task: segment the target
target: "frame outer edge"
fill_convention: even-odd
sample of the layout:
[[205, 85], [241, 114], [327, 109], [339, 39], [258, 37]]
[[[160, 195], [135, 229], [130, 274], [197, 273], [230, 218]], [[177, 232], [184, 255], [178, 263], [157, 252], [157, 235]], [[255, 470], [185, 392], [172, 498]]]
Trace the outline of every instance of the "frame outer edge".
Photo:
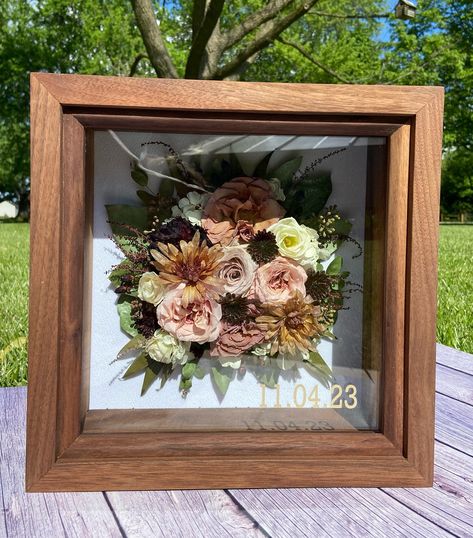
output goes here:
[[27, 428], [26, 465], [26, 489], [30, 490], [51, 468], [55, 460], [56, 434], [56, 409], [58, 362], [59, 296], [61, 177], [61, 106], [33, 74], [30, 79], [31, 85], [31, 208], [29, 318]]
[[436, 94], [415, 117], [414, 146], [411, 150], [411, 181], [409, 200], [408, 253], [406, 292], [406, 318], [407, 322], [406, 341], [406, 372], [405, 379], [407, 399], [405, 413], [405, 423], [407, 427], [405, 434], [405, 448], [408, 461], [415, 467], [424, 478], [426, 486], [433, 484], [435, 414], [436, 322], [437, 257], [438, 251], [440, 182], [442, 139], [443, 105], [443, 89], [439, 89]]

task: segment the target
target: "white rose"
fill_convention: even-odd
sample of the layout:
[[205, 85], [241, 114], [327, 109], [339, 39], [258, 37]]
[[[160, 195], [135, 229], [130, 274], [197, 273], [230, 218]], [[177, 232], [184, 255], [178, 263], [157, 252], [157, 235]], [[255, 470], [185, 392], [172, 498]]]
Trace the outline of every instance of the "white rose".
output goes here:
[[186, 218], [193, 224], [200, 225], [203, 214], [203, 209], [210, 195], [203, 193], [201, 194], [197, 192], [194, 191], [190, 192], [184, 197], [179, 200], [178, 205], [172, 207], [172, 216], [181, 216]]
[[156, 306], [161, 302], [164, 296], [164, 285], [155, 272], [145, 272], [141, 277], [139, 281], [138, 290], [137, 296], [143, 301], [150, 303]]
[[168, 364], [184, 364], [187, 362], [188, 354], [190, 346], [190, 342], [181, 342], [169, 333], [163, 330], [157, 330], [151, 338], [146, 341], [145, 350], [153, 360]]
[[299, 224], [293, 217], [288, 217], [280, 220], [267, 229], [275, 235], [280, 254], [299, 262], [302, 266], [308, 266], [312, 267], [319, 257], [318, 235], [316, 231], [304, 225]]
[[277, 178], [269, 178], [271, 179], [267, 180], [270, 185], [275, 199], [279, 201], [283, 201], [287, 198], [286, 197], [280, 183], [280, 180]]

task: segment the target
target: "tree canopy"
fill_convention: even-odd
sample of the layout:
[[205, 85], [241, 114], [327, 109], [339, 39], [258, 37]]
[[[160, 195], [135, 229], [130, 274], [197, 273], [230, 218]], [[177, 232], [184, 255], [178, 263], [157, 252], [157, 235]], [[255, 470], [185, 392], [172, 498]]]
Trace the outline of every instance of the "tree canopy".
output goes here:
[[473, 6], [469, 0], [419, 0], [416, 19], [400, 20], [394, 17], [394, 0], [328, 1], [324, 0], [176, 0], [4, 0], [5, 7], [0, 17], [0, 144], [0, 194], [25, 202], [27, 197], [29, 168], [28, 147], [28, 72], [37, 70], [127, 76], [148, 76], [305, 82], [377, 84], [440, 84], [446, 87], [445, 125], [444, 145], [448, 150], [449, 171], [456, 159], [465, 166], [473, 141], [473, 68], [471, 62], [473, 39]]

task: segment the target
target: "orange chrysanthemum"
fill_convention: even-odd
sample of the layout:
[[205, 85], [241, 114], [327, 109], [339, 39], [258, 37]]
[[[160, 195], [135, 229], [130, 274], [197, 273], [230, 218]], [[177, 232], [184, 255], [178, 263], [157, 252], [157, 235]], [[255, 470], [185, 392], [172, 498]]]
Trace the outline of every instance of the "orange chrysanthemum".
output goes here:
[[159, 277], [165, 285], [174, 288], [183, 285], [184, 289], [182, 297], [182, 303], [185, 308], [190, 304], [200, 301], [206, 298], [217, 298], [223, 287], [223, 281], [216, 276], [218, 267], [223, 254], [220, 246], [216, 245], [209, 248], [206, 241], [200, 241], [200, 233], [196, 232], [191, 242], [180, 241], [180, 250], [175, 245], [158, 243], [158, 249], [150, 250], [154, 260], [153, 264], [159, 272]]
[[270, 303], [262, 305], [266, 314], [258, 317], [256, 321], [260, 328], [266, 332], [266, 340], [271, 342], [270, 354], [285, 353], [295, 356], [300, 352], [304, 352], [308, 350], [315, 351], [313, 340], [324, 332], [325, 327], [319, 323], [320, 308], [313, 304], [311, 300], [297, 291], [285, 303]]

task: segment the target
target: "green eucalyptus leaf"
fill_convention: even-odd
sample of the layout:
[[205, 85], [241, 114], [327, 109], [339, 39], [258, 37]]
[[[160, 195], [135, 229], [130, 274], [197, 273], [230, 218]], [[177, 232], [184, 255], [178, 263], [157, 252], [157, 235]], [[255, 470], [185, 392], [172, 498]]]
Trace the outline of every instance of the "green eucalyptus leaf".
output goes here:
[[341, 256], [336, 256], [327, 268], [326, 273], [330, 275], [338, 275], [341, 271], [343, 259]]
[[146, 208], [142, 206], [135, 206], [116, 204], [106, 205], [107, 214], [113, 234], [124, 236], [134, 236], [133, 232], [120, 224], [126, 224], [140, 230], [146, 230], [148, 219], [148, 213]]
[[133, 337], [137, 336], [138, 332], [133, 325], [133, 321], [131, 317], [131, 306], [130, 301], [134, 298], [129, 295], [121, 295], [118, 301], [117, 306], [117, 310], [119, 315], [120, 321], [120, 326], [123, 331], [129, 335]]
[[182, 366], [182, 376], [183, 378], [188, 379], [192, 378], [196, 370], [197, 364], [198, 363], [192, 362], [188, 362]]
[[278, 382], [279, 376], [279, 370], [273, 366], [268, 368], [263, 368], [258, 372], [256, 376], [259, 382], [269, 388], [274, 388]]
[[182, 392], [182, 390], [189, 391], [192, 386], [192, 379], [190, 378], [186, 378], [182, 377], [180, 381], [179, 388]]
[[148, 182], [148, 177], [146, 173], [142, 170], [136, 166], [132, 169], [131, 174], [131, 176], [134, 181], [141, 186], [147, 186]]
[[126, 379], [135, 375], [141, 372], [147, 368], [148, 364], [147, 356], [144, 354], [140, 354], [131, 364], [123, 375], [123, 379]]
[[227, 391], [234, 372], [231, 368], [216, 367], [212, 367], [211, 372], [212, 378], [214, 382], [223, 397]]
[[267, 179], [268, 177], [268, 165], [271, 158], [275, 151], [271, 151], [257, 164], [254, 170], [252, 175], [255, 177], [263, 178]]
[[300, 167], [302, 160], [301, 156], [285, 162], [271, 172], [270, 176], [274, 177], [279, 179], [281, 186], [284, 191], [288, 188], [293, 178], [295, 173]]
[[139, 334], [133, 338], [126, 344], [120, 350], [117, 355], [117, 359], [121, 359], [130, 352], [138, 350], [143, 348], [145, 341], [145, 336]]
[[309, 360], [305, 362], [306, 366], [309, 366], [309, 370], [320, 382], [325, 388], [329, 388], [332, 380], [333, 382], [333, 376], [332, 372], [330, 368], [320, 354], [316, 351], [310, 351], [309, 354]]

